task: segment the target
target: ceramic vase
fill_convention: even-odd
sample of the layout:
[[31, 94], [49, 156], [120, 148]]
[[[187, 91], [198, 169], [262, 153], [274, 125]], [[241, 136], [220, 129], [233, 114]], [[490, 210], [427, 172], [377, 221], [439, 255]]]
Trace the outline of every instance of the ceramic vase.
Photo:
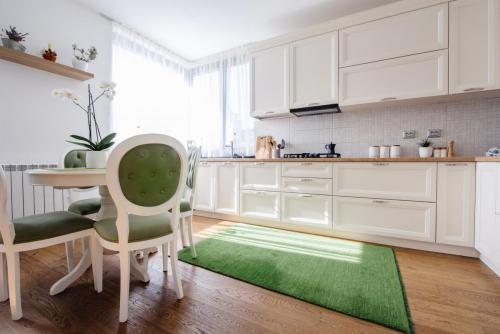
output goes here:
[[419, 147], [419, 156], [422, 158], [427, 158], [431, 157], [433, 152], [433, 148], [430, 146], [428, 147]]
[[75, 58], [73, 58], [72, 63], [73, 67], [79, 70], [83, 71], [87, 71], [88, 69], [88, 62], [82, 61]]

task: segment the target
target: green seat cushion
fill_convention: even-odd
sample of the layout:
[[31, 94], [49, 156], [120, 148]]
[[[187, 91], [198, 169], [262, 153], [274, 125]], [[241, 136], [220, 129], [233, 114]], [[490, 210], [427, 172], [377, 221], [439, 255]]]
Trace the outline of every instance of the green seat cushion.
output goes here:
[[[13, 220], [15, 235], [14, 243], [17, 244], [47, 239], [81, 231], [92, 228], [94, 221], [90, 219], [70, 212], [62, 211], [23, 217]], [[0, 235], [0, 242], [4, 242], [3, 241]]]
[[99, 198], [93, 198], [89, 199], [79, 200], [70, 204], [68, 211], [76, 214], [83, 215], [88, 215], [96, 213], [100, 210], [101, 206], [101, 199]]
[[183, 212], [191, 211], [191, 205], [189, 201], [185, 200], [181, 200], [180, 207], [180, 211]]
[[[172, 233], [170, 213], [152, 216], [145, 216], [129, 215], [129, 242], [136, 242], [158, 238]], [[94, 227], [99, 235], [105, 240], [112, 242], [118, 242], [118, 234], [116, 226], [116, 218], [108, 218], [110, 219], [105, 219], [95, 222]]]

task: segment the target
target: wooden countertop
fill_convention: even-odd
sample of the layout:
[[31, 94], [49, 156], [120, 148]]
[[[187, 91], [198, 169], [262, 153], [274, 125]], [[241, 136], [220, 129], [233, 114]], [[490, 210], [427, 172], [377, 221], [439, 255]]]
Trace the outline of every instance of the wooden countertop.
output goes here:
[[500, 157], [489, 157], [485, 156], [477, 157], [463, 157], [442, 158], [426, 158], [412, 157], [390, 158], [376, 158], [356, 157], [334, 158], [292, 158], [266, 159], [244, 158], [201, 158], [201, 161], [208, 162], [286, 162], [500, 162]]

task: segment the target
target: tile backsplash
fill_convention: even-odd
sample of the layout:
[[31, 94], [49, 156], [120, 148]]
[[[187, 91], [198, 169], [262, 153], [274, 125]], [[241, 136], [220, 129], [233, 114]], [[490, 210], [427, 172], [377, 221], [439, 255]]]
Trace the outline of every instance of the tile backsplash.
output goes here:
[[[325, 152], [325, 144], [332, 142], [337, 144], [336, 151], [346, 157], [363, 157], [368, 155], [368, 148], [372, 145], [401, 145], [402, 151], [402, 156], [418, 156], [418, 150], [417, 142], [427, 136], [427, 129], [442, 129], [441, 138], [432, 138], [434, 146], [446, 146], [448, 140], [455, 140], [456, 155], [469, 156], [483, 155], [491, 147], [500, 147], [500, 98], [494, 99], [476, 99], [465, 101], [386, 107], [373, 107], [361, 110], [346, 111], [340, 114], [321, 115], [296, 118], [297, 117], [256, 121], [255, 132], [257, 136], [266, 135], [272, 135], [275, 140], [285, 139], [287, 146], [284, 153], [316, 152]], [[416, 130], [417, 139], [403, 139], [403, 130]]]

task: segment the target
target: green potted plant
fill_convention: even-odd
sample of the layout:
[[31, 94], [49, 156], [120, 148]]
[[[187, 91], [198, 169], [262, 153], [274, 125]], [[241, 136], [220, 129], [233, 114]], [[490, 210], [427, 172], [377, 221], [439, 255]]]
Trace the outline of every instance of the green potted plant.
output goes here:
[[5, 33], [5, 37], [3, 34], [1, 39], [4, 47], [10, 48], [18, 51], [25, 52], [26, 48], [25, 46], [20, 43], [26, 40], [26, 36], [30, 35], [27, 33], [21, 33], [16, 30], [16, 27], [9, 26], [9, 29], [3, 29], [1, 30]]
[[419, 156], [422, 158], [427, 158], [431, 157], [433, 152], [432, 143], [428, 137], [422, 140], [418, 143], [419, 147]]
[[87, 168], [105, 168], [107, 159], [107, 149], [111, 148], [114, 144], [114, 139], [117, 133], [111, 133], [103, 137], [100, 130], [95, 111], [95, 104], [100, 98], [105, 97], [111, 100], [115, 95], [115, 83], [104, 82], [99, 85], [102, 90], [95, 99], [91, 91], [90, 85], [88, 85], [88, 105], [85, 107], [81, 105], [79, 96], [67, 89], [59, 89], [53, 90], [52, 95], [55, 97], [70, 101], [80, 109], [85, 112], [88, 130], [88, 136], [74, 135], [70, 135], [71, 139], [67, 142], [89, 149], [86, 155], [86, 164]]
[[82, 48], [77, 48], [79, 47], [75, 44], [72, 45], [74, 58], [73, 57], [72, 63], [74, 68], [84, 71], [87, 71], [89, 62], [95, 60], [98, 54], [97, 49], [93, 46], [86, 50]]

